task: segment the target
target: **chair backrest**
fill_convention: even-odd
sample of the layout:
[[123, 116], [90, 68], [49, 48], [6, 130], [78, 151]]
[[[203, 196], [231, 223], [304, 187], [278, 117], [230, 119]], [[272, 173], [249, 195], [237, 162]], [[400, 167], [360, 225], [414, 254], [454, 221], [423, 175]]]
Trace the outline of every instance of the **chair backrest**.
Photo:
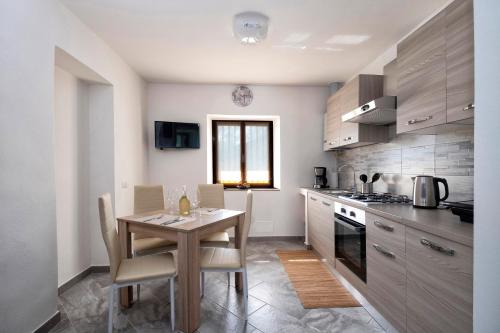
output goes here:
[[224, 201], [224, 188], [222, 184], [198, 184], [198, 199], [200, 203], [200, 207], [213, 208], [217, 208], [221, 209], [225, 208]]
[[[162, 185], [136, 185], [134, 188], [134, 214], [139, 214], [144, 213], [150, 211], [161, 210], [165, 209], [164, 189]], [[138, 233], [134, 233], [134, 239], [148, 238], [148, 236]]]
[[113, 282], [115, 281], [117, 272], [121, 261], [121, 255], [118, 234], [116, 227], [116, 223], [113, 212], [111, 197], [109, 193], [106, 193], [98, 198], [99, 211], [101, 230], [108, 254], [110, 265], [111, 278]]
[[242, 232], [241, 239], [240, 259], [243, 266], [247, 265], [246, 264], [246, 250], [248, 237], [251, 224], [252, 220], [252, 212], [253, 194], [251, 190], [248, 190], [246, 200], [246, 209], [244, 223]]

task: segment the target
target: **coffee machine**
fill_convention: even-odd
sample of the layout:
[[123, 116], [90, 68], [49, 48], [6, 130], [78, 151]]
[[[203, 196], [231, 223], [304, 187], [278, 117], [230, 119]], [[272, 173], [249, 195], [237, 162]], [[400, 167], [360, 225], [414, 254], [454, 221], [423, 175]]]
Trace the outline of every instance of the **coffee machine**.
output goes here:
[[314, 183], [313, 188], [328, 188], [327, 182], [326, 171], [326, 167], [314, 167], [315, 180]]

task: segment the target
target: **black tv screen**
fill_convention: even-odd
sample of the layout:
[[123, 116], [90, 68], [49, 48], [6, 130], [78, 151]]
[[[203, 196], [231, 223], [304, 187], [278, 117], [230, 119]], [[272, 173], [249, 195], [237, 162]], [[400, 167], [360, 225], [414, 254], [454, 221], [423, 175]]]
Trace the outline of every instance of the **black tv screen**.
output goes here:
[[160, 121], [155, 121], [155, 147], [159, 149], [170, 148], [200, 148], [199, 129], [199, 123], [193, 123], [168, 122]]

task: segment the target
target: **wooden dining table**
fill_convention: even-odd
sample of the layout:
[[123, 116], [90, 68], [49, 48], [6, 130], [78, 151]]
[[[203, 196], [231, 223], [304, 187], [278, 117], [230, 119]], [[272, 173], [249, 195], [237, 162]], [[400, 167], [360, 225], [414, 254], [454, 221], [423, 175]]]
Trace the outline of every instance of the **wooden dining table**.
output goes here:
[[[131, 258], [133, 254], [131, 233], [138, 233], [152, 237], [156, 237], [177, 242], [177, 269], [178, 277], [177, 281], [178, 291], [177, 298], [178, 328], [184, 332], [191, 333], [199, 327], [200, 321], [200, 240], [214, 232], [223, 231], [231, 227], [235, 227], [235, 248], [241, 248], [241, 235], [243, 227], [245, 212], [223, 209], [219, 209], [208, 214], [192, 214], [187, 220], [165, 225], [159, 225], [151, 222], [145, 221], [145, 217], [161, 214], [168, 214], [168, 211], [155, 211], [129, 216], [117, 218], [121, 252], [122, 258]], [[123, 307], [131, 307], [133, 300], [132, 287], [123, 287], [120, 292], [120, 300]], [[235, 284], [237, 290], [242, 291], [242, 278], [241, 273], [235, 273]]]

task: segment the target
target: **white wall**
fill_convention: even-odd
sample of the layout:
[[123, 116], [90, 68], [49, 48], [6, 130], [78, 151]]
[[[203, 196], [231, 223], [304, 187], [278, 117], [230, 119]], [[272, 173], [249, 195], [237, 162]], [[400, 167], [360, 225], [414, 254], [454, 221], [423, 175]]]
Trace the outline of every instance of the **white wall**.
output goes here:
[[90, 228], [88, 223], [89, 179], [89, 158], [88, 133], [89, 129], [88, 114], [88, 84], [56, 66], [55, 73], [55, 89], [54, 110], [55, 132], [54, 136], [55, 148], [56, 213], [57, 229], [58, 286], [66, 282], [87, 268], [91, 265], [90, 236]]
[[[115, 194], [117, 215], [126, 214], [132, 211], [131, 205], [133, 194], [130, 188], [121, 189], [122, 180], [130, 184], [143, 182], [146, 171], [146, 136], [144, 130], [143, 82], [115, 52], [56, 0], [0, 1], [0, 199], [2, 210], [0, 229], [0, 278], [3, 286], [0, 290], [0, 321], [5, 332], [28, 332], [35, 329], [56, 313], [57, 286], [58, 276], [57, 270], [54, 147], [54, 50], [58, 46], [91, 68], [113, 85], [114, 131], [114, 178], [106, 190]], [[102, 246], [92, 259], [92, 264], [99, 264], [108, 262]], [[98, 216], [90, 216], [95, 222]]]
[[[281, 129], [281, 191], [255, 191], [254, 196], [254, 227], [250, 235], [296, 236], [304, 234], [303, 215], [303, 200], [298, 193], [299, 186], [313, 185], [313, 166], [330, 166], [334, 155], [322, 152], [323, 118], [329, 89], [324, 87], [250, 86], [254, 95], [253, 104], [244, 108], [234, 105], [231, 99], [231, 93], [235, 86], [228, 85], [197, 85], [151, 84], [147, 88], [149, 155], [149, 182], [161, 184], [171, 187], [187, 184], [193, 188], [199, 183], [207, 183], [207, 163], [206, 118], [207, 114], [280, 115]], [[162, 151], [154, 149], [154, 131], [153, 124], [154, 120], [192, 122], [201, 123], [201, 148], [196, 150], [166, 150]], [[226, 207], [236, 209], [244, 209], [244, 192], [226, 191]]]
[[64, 6], [58, 2], [54, 33], [55, 44], [87, 66], [104, 78], [113, 86], [114, 132], [115, 184], [114, 191], [116, 195], [115, 209], [117, 215], [131, 214], [133, 206], [133, 186], [122, 187], [122, 182], [130, 185], [142, 182], [146, 175], [147, 169], [146, 165], [147, 161], [146, 136], [144, 129], [145, 119], [145, 108], [143, 96], [145, 87], [145, 83], [116, 53]]
[[475, 133], [477, 133], [475, 140], [475, 201], [474, 248], [474, 332], [500, 332], [500, 256], [500, 220], [498, 206], [498, 189], [500, 185], [498, 174], [500, 167], [500, 150], [498, 146], [498, 133], [500, 133], [500, 114], [498, 110], [498, 93], [500, 89], [500, 73], [498, 59], [500, 51], [500, 23], [497, 18], [500, 11], [500, 3], [496, 0], [474, 0], [475, 56]]
[[56, 229], [53, 134], [53, 98], [54, 54], [50, 22], [55, 20], [55, 7], [51, 1], [20, 1], [0, 1], [0, 204], [2, 211], [0, 225], [0, 279], [2, 283], [0, 290], [0, 322], [4, 332], [30, 332], [56, 312], [57, 276]]
[[87, 209], [89, 218], [87, 222], [90, 229], [90, 236], [91, 262], [93, 266], [105, 265], [109, 264], [104, 243], [102, 237], [96, 202], [98, 196], [113, 189], [114, 185], [115, 166], [114, 155], [115, 139], [113, 131], [114, 127], [114, 87], [107, 85], [97, 84], [93, 84], [89, 86], [89, 103], [88, 107], [89, 137], [88, 145], [89, 153], [89, 162], [88, 160], [89, 174], [88, 205]]

